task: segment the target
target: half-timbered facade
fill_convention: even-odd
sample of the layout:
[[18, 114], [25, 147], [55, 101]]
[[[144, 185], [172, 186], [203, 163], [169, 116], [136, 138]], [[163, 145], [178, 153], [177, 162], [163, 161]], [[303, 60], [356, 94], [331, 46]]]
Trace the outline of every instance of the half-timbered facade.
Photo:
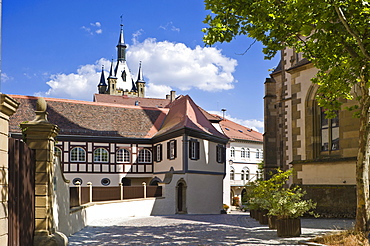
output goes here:
[[[202, 111], [192, 100], [189, 96], [180, 96], [165, 108], [151, 107], [60, 99], [46, 98], [48, 106], [48, 120], [60, 128], [55, 149], [56, 154], [60, 156], [65, 176], [72, 181], [71, 186], [78, 182], [85, 187], [89, 181], [94, 186], [118, 186], [120, 182], [123, 186], [140, 185], [144, 182], [148, 185], [161, 185], [163, 192], [163, 197], [157, 200], [152, 214], [196, 213], [219, 213], [222, 208], [222, 183], [225, 172], [225, 148], [228, 138], [216, 129]], [[10, 120], [10, 132], [13, 137], [23, 137], [18, 124], [34, 118], [37, 97], [12, 95], [20, 104], [19, 109]]]

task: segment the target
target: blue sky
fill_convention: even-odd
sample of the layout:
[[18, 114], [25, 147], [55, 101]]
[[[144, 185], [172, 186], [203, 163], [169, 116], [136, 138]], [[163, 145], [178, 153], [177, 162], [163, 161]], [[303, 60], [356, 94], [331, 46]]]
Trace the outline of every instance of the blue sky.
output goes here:
[[139, 62], [142, 61], [144, 78], [147, 83], [147, 97], [163, 98], [171, 90], [175, 90], [177, 94], [190, 95], [196, 103], [207, 111], [218, 112], [223, 108], [227, 109], [226, 116], [239, 123], [263, 132], [263, 100], [265, 79], [278, 62], [278, 57], [271, 60], [264, 60], [261, 44], [256, 43], [245, 55], [241, 55], [253, 41], [245, 36], [238, 37], [230, 43], [218, 44], [211, 47], [205, 47], [202, 41], [203, 34], [200, 29], [207, 27], [202, 21], [209, 12], [205, 10], [203, 1], [143, 0], [132, 1], [118, 0], [97, 1], [93, 0], [35, 0], [31, 1], [17, 0], [4, 0], [2, 18], [2, 65], [1, 92], [8, 94], [34, 95], [92, 101], [92, 93], [96, 93], [102, 65], [108, 70], [111, 58], [116, 59], [116, 51], [122, 14], [124, 23], [125, 42], [129, 45], [127, 57], [127, 61], [132, 73], [136, 77]]

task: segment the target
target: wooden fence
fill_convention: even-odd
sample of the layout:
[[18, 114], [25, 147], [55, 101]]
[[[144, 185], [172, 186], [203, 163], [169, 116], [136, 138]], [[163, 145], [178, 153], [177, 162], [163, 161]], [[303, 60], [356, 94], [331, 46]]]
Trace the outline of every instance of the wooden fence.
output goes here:
[[11, 138], [9, 140], [9, 153], [8, 157], [9, 169], [9, 199], [8, 203], [9, 211], [9, 216], [8, 223], [9, 231], [8, 246], [14, 246], [23, 245], [27, 246], [33, 244], [35, 207], [35, 193], [34, 189], [35, 185], [35, 156], [34, 151], [29, 148], [25, 143], [15, 139]]
[[[77, 186], [75, 187], [70, 187], [70, 206], [73, 207], [92, 202], [108, 201], [140, 198], [144, 198], [144, 186], [127, 186], [97, 187], [92, 187], [92, 198], [90, 202], [90, 187], [81, 187]], [[162, 197], [162, 187], [158, 186], [146, 186], [146, 197]]]

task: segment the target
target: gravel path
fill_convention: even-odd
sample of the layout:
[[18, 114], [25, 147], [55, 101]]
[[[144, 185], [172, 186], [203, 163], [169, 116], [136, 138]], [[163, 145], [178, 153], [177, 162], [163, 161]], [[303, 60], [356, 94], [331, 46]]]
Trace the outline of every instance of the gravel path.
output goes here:
[[231, 214], [209, 215], [185, 215], [163, 216], [133, 217], [99, 220], [94, 221], [88, 226], [79, 232], [69, 237], [69, 245], [87, 245], [91, 246], [96, 245], [306, 245], [301, 243], [319, 234], [322, 234], [330, 231], [351, 228], [353, 220], [333, 219], [302, 219], [302, 233], [301, 237], [291, 238], [280, 238], [276, 236], [276, 230], [271, 230], [266, 226], [262, 226], [256, 221], [249, 217], [249, 213], [234, 212]]

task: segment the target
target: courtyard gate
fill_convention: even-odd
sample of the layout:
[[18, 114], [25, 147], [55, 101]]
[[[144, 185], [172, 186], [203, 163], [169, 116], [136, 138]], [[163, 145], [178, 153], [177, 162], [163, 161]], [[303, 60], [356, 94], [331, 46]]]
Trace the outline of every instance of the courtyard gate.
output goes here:
[[33, 150], [28, 147], [25, 143], [17, 139], [9, 138], [9, 154], [8, 158], [9, 168], [8, 166], [9, 174], [9, 199], [8, 203], [9, 211], [9, 218], [8, 222], [9, 228], [9, 237], [8, 246], [33, 245], [35, 207], [35, 193], [34, 189], [35, 185], [35, 155]]

